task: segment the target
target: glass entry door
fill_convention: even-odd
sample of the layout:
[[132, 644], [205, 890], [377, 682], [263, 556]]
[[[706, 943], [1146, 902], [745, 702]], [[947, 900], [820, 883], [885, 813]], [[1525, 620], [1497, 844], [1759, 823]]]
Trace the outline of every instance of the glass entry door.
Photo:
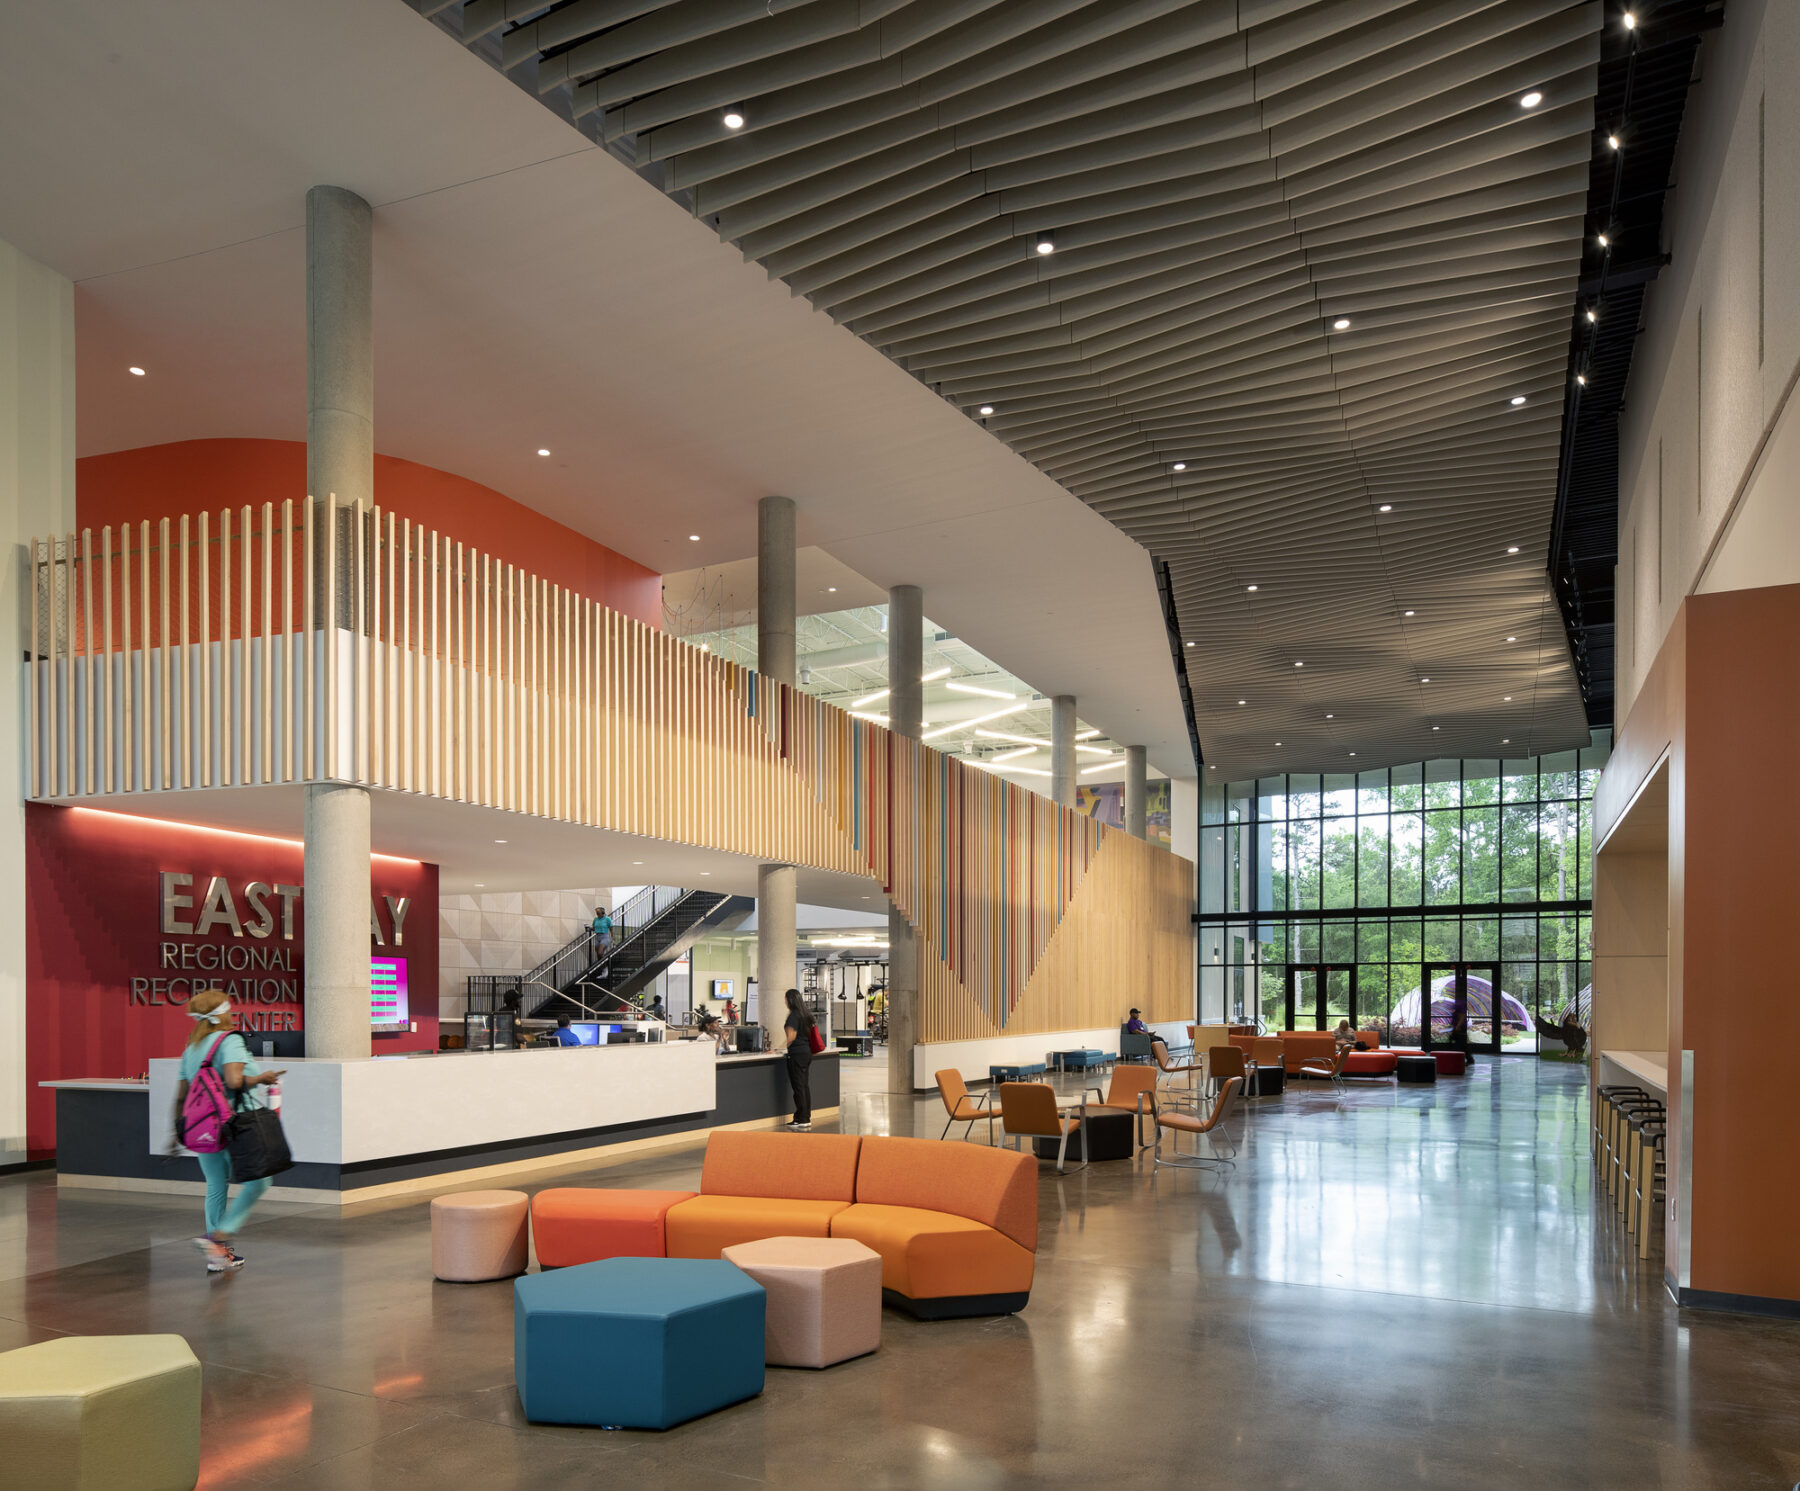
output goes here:
[[1420, 1041], [1426, 1051], [1439, 1048], [1498, 1054], [1501, 1044], [1500, 977], [1498, 964], [1464, 963], [1424, 964], [1422, 986], [1424, 1007]]
[[1290, 965], [1287, 972], [1286, 1007], [1286, 1030], [1331, 1030], [1340, 1020], [1349, 1019], [1352, 1029], [1356, 1027], [1355, 966], [1348, 964], [1315, 964], [1311, 965]]

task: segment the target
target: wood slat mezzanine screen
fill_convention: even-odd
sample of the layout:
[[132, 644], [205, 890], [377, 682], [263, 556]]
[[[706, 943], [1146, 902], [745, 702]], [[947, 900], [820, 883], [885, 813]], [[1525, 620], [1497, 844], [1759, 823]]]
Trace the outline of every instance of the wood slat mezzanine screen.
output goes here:
[[29, 795], [59, 801], [195, 788], [337, 780], [509, 810], [778, 862], [874, 878], [920, 932], [924, 1041], [1111, 1025], [1132, 1004], [1161, 1021], [1191, 1017], [1191, 864], [1012, 783], [719, 658], [394, 514], [311, 503], [268, 505], [36, 541], [32, 547], [35, 656], [28, 681]]

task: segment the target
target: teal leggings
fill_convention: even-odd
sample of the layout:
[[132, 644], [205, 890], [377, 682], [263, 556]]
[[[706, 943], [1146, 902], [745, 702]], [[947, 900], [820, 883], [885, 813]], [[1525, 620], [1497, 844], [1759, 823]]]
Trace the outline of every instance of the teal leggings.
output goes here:
[[272, 1177], [265, 1177], [242, 1184], [228, 1206], [227, 1201], [230, 1178], [230, 1161], [227, 1152], [197, 1154], [206, 1181], [205, 1222], [208, 1234], [233, 1235], [239, 1230], [253, 1207], [272, 1183]]

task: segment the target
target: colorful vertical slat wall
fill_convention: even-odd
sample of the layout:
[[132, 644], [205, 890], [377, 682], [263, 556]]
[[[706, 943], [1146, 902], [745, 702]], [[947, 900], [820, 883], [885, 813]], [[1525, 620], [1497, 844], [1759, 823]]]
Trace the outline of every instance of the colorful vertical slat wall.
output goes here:
[[1191, 1017], [1191, 865], [1019, 786], [698, 649], [423, 527], [378, 510], [286, 503], [37, 541], [32, 547], [34, 663], [28, 682], [28, 795], [60, 801], [186, 789], [346, 780], [875, 879], [921, 936], [922, 1036], [927, 1042], [1111, 1024], [1132, 1004], [1159, 1020]]

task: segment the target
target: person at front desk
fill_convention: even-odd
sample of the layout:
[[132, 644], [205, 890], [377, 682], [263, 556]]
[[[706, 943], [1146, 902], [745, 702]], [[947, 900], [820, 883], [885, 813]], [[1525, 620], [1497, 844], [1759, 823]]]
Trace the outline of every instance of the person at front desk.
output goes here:
[[733, 1035], [731, 1028], [723, 1024], [717, 1015], [709, 1009], [703, 1007], [696, 1013], [696, 1023], [702, 1037], [714, 1039], [717, 1054], [722, 1055], [730, 1052]]
[[562, 1047], [577, 1046], [582, 1044], [577, 1033], [571, 1029], [571, 1023], [568, 1017], [564, 1016], [558, 1018], [557, 1027], [552, 1036], [553, 1043]]

